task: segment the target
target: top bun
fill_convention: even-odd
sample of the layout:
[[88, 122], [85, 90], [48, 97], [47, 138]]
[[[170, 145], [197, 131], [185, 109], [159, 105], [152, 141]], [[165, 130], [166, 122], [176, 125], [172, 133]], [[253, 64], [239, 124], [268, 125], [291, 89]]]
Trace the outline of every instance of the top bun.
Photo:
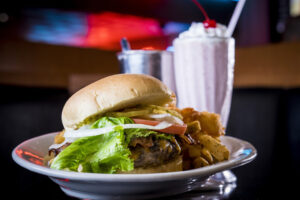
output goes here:
[[62, 113], [62, 122], [65, 129], [74, 129], [87, 118], [96, 115], [100, 115], [104, 113], [138, 105], [152, 104], [155, 105], [175, 104], [175, 94], [169, 89], [159, 80], [151, 76], [139, 74], [117, 74], [99, 80], [83, 88], [70, 97], [64, 106]]

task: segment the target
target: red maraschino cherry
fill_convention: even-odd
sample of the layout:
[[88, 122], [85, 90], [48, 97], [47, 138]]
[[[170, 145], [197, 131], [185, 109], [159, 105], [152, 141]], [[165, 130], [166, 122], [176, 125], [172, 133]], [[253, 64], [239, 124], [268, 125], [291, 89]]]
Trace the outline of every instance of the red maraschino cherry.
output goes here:
[[205, 18], [205, 20], [203, 22], [204, 27], [207, 28], [216, 28], [216, 21], [209, 18], [206, 12], [200, 3], [196, 0], [192, 0], [200, 10], [201, 11]]
[[216, 21], [214, 20], [208, 19], [210, 20], [204, 20], [203, 23], [204, 27], [207, 28], [216, 28]]

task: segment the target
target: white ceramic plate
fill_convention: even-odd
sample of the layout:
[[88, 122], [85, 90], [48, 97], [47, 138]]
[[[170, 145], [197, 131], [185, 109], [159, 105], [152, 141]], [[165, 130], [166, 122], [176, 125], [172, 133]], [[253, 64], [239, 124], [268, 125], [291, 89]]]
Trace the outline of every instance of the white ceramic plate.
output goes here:
[[21, 166], [31, 171], [47, 176], [61, 187], [61, 188], [67, 195], [83, 199], [142, 199], [167, 196], [183, 193], [194, 189], [199, 181], [203, 181], [211, 175], [221, 171], [234, 168], [248, 163], [254, 159], [257, 154], [256, 149], [250, 143], [233, 137], [225, 136], [221, 138], [222, 143], [226, 145], [230, 152], [230, 160], [209, 166], [191, 170], [179, 172], [144, 174], [104, 174], [86, 173], [70, 172], [59, 170], [55, 170], [43, 165], [43, 158], [48, 152], [48, 147], [52, 144], [54, 137], [57, 133], [49, 133], [26, 141], [17, 146], [12, 152], [12, 156], [15, 162]]

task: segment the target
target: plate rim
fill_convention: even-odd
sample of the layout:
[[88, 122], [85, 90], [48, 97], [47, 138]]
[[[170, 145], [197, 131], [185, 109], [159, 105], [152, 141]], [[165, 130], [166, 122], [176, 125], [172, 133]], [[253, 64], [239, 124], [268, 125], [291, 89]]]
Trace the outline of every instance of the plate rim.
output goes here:
[[250, 143], [244, 140], [239, 139], [231, 136], [221, 136], [225, 139], [241, 143], [249, 149], [251, 149], [251, 153], [247, 155], [242, 155], [235, 158], [231, 160], [225, 161], [208, 166], [200, 168], [190, 170], [175, 172], [160, 173], [142, 174], [111, 174], [89, 173], [84, 173], [74, 172], [52, 169], [45, 166], [41, 166], [30, 162], [20, 157], [16, 154], [16, 150], [21, 147], [25, 143], [33, 140], [37, 140], [42, 137], [46, 137], [48, 135], [57, 134], [57, 132], [53, 132], [41, 135], [24, 141], [15, 147], [12, 152], [12, 157], [15, 162], [22, 167], [28, 170], [39, 174], [62, 179], [67, 179], [81, 181], [93, 181], [116, 182], [154, 182], [169, 181], [178, 180], [208, 176], [221, 171], [226, 170], [232, 169], [246, 164], [254, 160], [257, 155], [257, 151], [255, 147]]

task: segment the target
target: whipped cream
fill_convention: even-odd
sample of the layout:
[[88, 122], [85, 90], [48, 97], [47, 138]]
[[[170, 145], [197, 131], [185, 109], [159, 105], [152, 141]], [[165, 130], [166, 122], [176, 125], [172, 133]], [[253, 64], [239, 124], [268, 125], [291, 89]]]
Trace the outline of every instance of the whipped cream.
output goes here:
[[217, 37], [226, 38], [227, 27], [221, 24], [217, 24], [215, 28], [205, 28], [203, 24], [204, 23], [199, 23], [193, 22], [190, 27], [189, 30], [186, 31], [181, 33], [179, 36], [180, 39], [186, 38], [201, 37]]

